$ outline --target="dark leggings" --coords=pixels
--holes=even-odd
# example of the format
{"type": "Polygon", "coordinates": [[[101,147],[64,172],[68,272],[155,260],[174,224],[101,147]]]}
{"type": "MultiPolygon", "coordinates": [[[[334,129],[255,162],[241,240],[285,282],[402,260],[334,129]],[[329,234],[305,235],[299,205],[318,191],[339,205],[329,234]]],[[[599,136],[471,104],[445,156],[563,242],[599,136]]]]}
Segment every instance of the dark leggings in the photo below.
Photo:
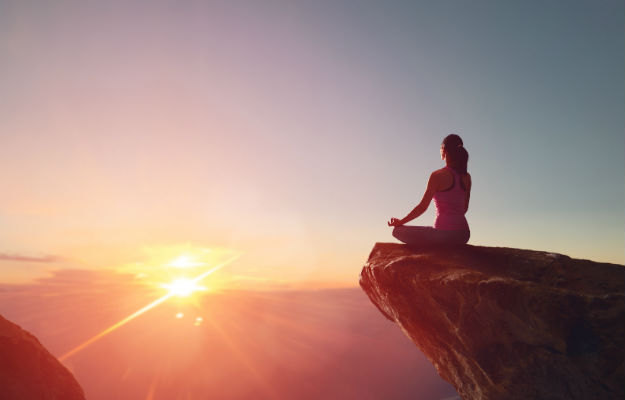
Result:
{"type": "Polygon", "coordinates": [[[425,226],[409,226],[403,225],[394,227],[392,234],[395,238],[409,245],[416,246],[460,245],[468,242],[470,235],[470,230],[443,230],[425,226]]]}

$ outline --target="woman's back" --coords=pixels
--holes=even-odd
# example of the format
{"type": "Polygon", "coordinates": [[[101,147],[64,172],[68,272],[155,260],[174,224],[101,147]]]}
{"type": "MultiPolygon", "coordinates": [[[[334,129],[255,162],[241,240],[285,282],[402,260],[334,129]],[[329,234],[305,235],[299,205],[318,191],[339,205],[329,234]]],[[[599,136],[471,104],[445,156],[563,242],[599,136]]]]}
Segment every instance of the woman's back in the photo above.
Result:
{"type": "Polygon", "coordinates": [[[445,161],[446,167],[432,172],[428,181],[426,190],[419,204],[402,219],[392,218],[386,223],[393,228],[393,236],[405,243],[417,246],[450,245],[466,244],[470,237],[470,230],[464,215],[468,209],[471,189],[471,177],[467,171],[468,153],[464,147],[462,139],[458,135],[452,134],[443,139],[440,150],[441,159],[445,161]],[[432,200],[434,200],[437,214],[434,226],[409,226],[404,224],[421,215],[425,212],[432,200]]]}
{"type": "Polygon", "coordinates": [[[452,181],[451,186],[445,190],[437,191],[433,197],[436,209],[436,219],[434,224],[434,228],[444,230],[470,230],[465,217],[467,201],[467,190],[466,185],[463,185],[462,178],[455,170],[447,166],[441,172],[445,170],[451,172],[452,181]]]}

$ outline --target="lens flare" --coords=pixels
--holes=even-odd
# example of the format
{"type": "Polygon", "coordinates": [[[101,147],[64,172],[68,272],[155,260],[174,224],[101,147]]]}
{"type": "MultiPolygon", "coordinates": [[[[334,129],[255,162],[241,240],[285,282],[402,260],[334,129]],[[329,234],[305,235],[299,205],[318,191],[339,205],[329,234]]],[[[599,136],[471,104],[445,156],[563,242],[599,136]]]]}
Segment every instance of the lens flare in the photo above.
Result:
{"type": "Polygon", "coordinates": [[[205,291],[207,287],[197,285],[196,281],[192,279],[183,278],[175,279],[172,283],[161,285],[165,288],[169,290],[171,294],[181,297],[188,297],[193,293],[199,291],[205,291]]]}
{"type": "Polygon", "coordinates": [[[204,264],[203,262],[196,260],[196,258],[187,254],[182,254],[173,260],[167,265],[169,266],[183,269],[184,268],[203,266],[204,264]]]}
{"type": "MultiPolygon", "coordinates": [[[[85,348],[112,332],[144,313],[157,306],[177,294],[170,290],[170,292],[135,312],[92,337],[61,356],[57,358],[62,362],[71,357],[85,348]]],[[[234,256],[210,269],[190,280],[193,284],[192,287],[196,287],[197,283],[218,270],[237,259],[242,254],[238,254],[234,256]]],[[[187,283],[183,286],[187,287],[187,283]]],[[[198,322],[196,318],[196,323],[198,322]]]]}

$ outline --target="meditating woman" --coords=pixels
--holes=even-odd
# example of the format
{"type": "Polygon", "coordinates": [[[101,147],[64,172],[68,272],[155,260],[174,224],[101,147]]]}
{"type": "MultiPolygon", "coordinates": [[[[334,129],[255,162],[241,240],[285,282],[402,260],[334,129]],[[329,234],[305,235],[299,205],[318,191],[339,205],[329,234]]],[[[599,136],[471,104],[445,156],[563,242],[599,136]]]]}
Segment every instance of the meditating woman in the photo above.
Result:
{"type": "Polygon", "coordinates": [[[388,226],[394,226],[393,236],[406,244],[417,246],[428,246],[454,244],[464,244],[468,242],[470,235],[469,227],[464,214],[468,209],[471,186],[471,177],[467,171],[468,153],[464,147],[462,139],[458,135],[452,134],[444,138],[441,148],[441,159],[446,162],[446,166],[433,172],[429,179],[425,193],[420,203],[403,219],[391,218],[388,222],[388,226]],[[422,215],[428,207],[433,198],[436,208],[436,219],[433,227],[425,226],[408,226],[404,224],[422,215]]]}

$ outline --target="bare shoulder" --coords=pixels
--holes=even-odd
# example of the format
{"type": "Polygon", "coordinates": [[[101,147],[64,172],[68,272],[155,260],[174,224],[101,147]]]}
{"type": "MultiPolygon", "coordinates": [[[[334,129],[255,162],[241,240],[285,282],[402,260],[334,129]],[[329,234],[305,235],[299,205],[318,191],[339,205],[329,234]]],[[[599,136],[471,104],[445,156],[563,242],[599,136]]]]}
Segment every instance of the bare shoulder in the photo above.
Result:
{"type": "Polygon", "coordinates": [[[441,168],[432,172],[430,176],[430,181],[433,181],[437,183],[441,181],[441,178],[443,178],[443,180],[447,173],[445,170],[445,168],[441,168]]]}
{"type": "Polygon", "coordinates": [[[446,170],[446,168],[440,168],[442,169],[438,169],[432,172],[431,175],[433,177],[437,177],[444,176],[449,173],[446,170]]]}
{"type": "Polygon", "coordinates": [[[445,186],[445,182],[450,179],[449,172],[445,168],[441,168],[432,172],[429,179],[428,185],[428,189],[434,192],[440,190],[440,188],[445,186]]]}

